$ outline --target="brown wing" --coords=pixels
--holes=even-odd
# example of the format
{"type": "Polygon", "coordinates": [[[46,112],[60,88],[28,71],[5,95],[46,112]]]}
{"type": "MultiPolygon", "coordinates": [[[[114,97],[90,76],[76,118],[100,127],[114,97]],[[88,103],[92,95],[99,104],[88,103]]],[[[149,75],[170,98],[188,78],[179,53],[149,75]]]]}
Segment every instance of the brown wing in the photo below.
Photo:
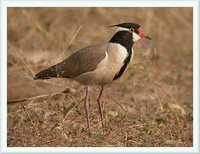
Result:
{"type": "Polygon", "coordinates": [[[48,69],[43,70],[36,74],[34,79],[47,79],[52,77],[71,78],[90,71],[94,71],[99,63],[105,58],[107,49],[107,43],[103,44],[100,44],[92,46],[86,47],[76,52],[61,62],[48,68],[48,69]]]}

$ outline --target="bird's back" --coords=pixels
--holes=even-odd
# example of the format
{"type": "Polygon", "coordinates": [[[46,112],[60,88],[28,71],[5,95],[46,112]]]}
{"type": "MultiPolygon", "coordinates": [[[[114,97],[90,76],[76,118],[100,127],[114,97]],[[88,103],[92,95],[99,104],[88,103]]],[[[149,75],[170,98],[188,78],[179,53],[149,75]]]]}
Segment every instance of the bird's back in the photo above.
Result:
{"type": "Polygon", "coordinates": [[[107,49],[108,43],[102,43],[104,44],[99,44],[91,46],[86,47],[81,49],[70,56],[61,62],[46,69],[41,71],[40,72],[36,74],[34,79],[48,79],[53,77],[68,78],[73,78],[87,72],[94,71],[99,63],[105,58],[107,49]]]}

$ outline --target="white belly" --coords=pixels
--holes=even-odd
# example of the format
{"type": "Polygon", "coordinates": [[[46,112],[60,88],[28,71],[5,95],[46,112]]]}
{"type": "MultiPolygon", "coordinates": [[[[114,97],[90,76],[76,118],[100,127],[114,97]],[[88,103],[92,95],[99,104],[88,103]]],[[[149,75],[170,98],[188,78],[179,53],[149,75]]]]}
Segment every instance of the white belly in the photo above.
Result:
{"type": "Polygon", "coordinates": [[[120,70],[124,63],[125,58],[129,55],[128,54],[125,47],[122,46],[118,44],[112,43],[108,45],[108,50],[106,53],[106,57],[98,64],[96,69],[95,70],[90,72],[84,73],[74,78],[76,80],[82,84],[87,85],[104,85],[108,84],[112,82],[114,77],[120,70]]]}

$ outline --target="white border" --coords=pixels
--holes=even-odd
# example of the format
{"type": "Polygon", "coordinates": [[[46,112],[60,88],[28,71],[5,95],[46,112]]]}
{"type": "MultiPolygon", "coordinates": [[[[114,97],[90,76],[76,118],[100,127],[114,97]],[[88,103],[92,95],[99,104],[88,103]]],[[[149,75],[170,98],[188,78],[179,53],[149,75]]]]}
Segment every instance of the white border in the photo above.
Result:
{"type": "Polygon", "coordinates": [[[59,7],[134,7],[144,7],[142,6],[149,7],[193,7],[196,3],[197,0],[189,0],[191,1],[185,0],[161,0],[150,0],[152,1],[144,0],[99,0],[56,0],[37,0],[31,1],[21,0],[3,0],[3,4],[4,2],[5,6],[14,7],[59,7]]]}
{"type": "Polygon", "coordinates": [[[200,153],[200,141],[199,143],[200,135],[200,127],[199,129],[200,123],[200,116],[199,112],[200,106],[200,100],[199,93],[200,87],[199,78],[200,80],[199,69],[200,64],[199,62],[200,58],[199,49],[200,31],[199,32],[200,23],[199,19],[200,15],[200,1],[197,1],[196,5],[193,8],[193,147],[196,147],[198,152],[200,153]]]}
{"type": "Polygon", "coordinates": [[[200,59],[199,54],[199,13],[200,15],[199,6],[199,1],[197,0],[146,0],[142,0],[138,1],[134,0],[94,0],[82,0],[66,1],[62,0],[52,1],[38,0],[32,1],[18,0],[0,0],[0,13],[1,17],[0,24],[1,22],[0,37],[0,99],[0,138],[0,149],[2,153],[112,153],[147,153],[151,154],[162,153],[200,153],[199,134],[199,126],[200,122],[199,117],[199,60],[200,59]],[[7,7],[145,7],[193,7],[193,147],[176,147],[172,148],[164,147],[128,147],[124,148],[118,147],[113,148],[107,147],[100,148],[100,147],[93,148],[89,147],[86,148],[82,147],[77,148],[71,147],[48,147],[50,148],[42,147],[30,147],[26,148],[16,147],[7,147],[7,21],[7,7]]]}

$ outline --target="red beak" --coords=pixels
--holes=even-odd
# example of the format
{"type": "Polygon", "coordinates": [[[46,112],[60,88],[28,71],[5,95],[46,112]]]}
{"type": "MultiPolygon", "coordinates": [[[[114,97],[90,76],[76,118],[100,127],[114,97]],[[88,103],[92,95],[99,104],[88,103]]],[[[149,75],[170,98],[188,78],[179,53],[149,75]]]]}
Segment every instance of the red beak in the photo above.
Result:
{"type": "Polygon", "coordinates": [[[145,34],[142,29],[141,27],[137,29],[139,33],[138,35],[142,38],[146,38],[147,39],[152,40],[149,36],[145,35],[145,34]]]}

